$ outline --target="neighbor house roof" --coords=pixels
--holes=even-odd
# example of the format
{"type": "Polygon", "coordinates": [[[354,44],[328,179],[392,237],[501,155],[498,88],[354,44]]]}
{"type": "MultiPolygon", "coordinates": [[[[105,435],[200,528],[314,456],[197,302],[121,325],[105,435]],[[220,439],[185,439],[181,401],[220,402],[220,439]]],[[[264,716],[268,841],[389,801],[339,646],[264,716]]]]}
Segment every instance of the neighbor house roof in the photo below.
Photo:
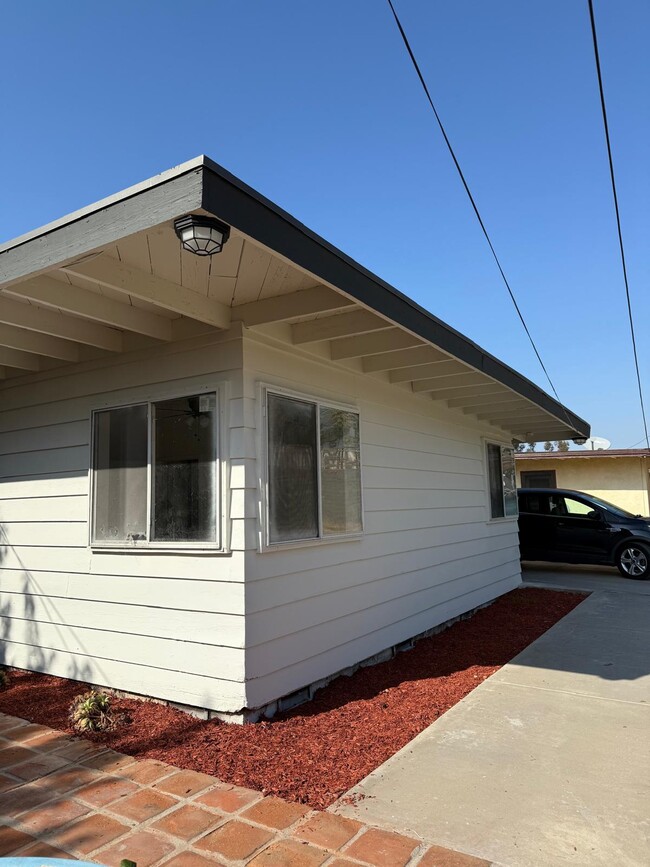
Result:
{"type": "Polygon", "coordinates": [[[600,449],[594,450],[580,449],[566,452],[548,451],[550,452],[536,452],[516,453],[515,457],[517,461],[524,460],[551,460],[582,459],[599,459],[629,457],[650,457],[650,450],[646,449],[600,449]]]}
{"type": "Polygon", "coordinates": [[[204,155],[0,246],[0,372],[9,377],[38,373],[100,353],[118,351],[133,346],[133,335],[152,340],[169,340],[187,333],[186,320],[212,328],[227,328],[237,320],[246,328],[275,330],[272,335],[304,351],[379,378],[470,415],[527,441],[589,435],[588,424],[536,385],[366,269],[204,155]],[[231,226],[231,238],[221,254],[205,261],[181,250],[173,231],[173,219],[191,212],[213,215],[231,226]]]}

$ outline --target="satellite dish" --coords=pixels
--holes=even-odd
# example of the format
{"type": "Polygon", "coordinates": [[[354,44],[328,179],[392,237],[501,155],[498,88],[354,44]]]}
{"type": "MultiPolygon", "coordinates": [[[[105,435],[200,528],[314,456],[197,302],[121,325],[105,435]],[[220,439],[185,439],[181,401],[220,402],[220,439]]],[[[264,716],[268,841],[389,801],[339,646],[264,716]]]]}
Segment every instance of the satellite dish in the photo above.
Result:
{"type": "Polygon", "coordinates": [[[605,450],[610,448],[611,442],[606,438],[595,436],[591,436],[586,441],[586,443],[581,447],[586,450],[605,450]]]}

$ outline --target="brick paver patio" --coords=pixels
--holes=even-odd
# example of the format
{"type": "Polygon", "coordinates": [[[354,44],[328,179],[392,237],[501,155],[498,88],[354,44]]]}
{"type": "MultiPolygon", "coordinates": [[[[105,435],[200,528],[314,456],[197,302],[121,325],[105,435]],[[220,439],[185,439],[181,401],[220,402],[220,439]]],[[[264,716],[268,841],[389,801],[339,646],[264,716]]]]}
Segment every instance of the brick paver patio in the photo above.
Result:
{"type": "Polygon", "coordinates": [[[124,857],[137,862],[138,867],[316,867],[344,867],[356,864],[380,867],[487,867],[488,862],[351,820],[224,783],[208,775],[180,769],[156,761],[135,759],[11,716],[0,714],[0,856],[81,858],[116,867],[124,857]]]}

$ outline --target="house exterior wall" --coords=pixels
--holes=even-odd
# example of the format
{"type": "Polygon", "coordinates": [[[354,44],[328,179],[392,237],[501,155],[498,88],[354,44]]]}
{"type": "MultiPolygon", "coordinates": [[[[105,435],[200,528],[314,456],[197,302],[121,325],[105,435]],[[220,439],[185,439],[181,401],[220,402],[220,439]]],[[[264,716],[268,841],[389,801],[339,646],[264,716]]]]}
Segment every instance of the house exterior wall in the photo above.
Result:
{"type": "Polygon", "coordinates": [[[489,521],[484,437],[503,442],[505,437],[460,414],[379,379],[333,366],[326,358],[321,362],[252,335],[244,340],[244,394],[247,454],[246,514],[250,516],[246,541],[246,690],[248,707],[254,708],[315,682],[497,597],[521,583],[516,519],[489,521]],[[319,541],[262,550],[261,522],[264,500],[264,420],[262,408],[263,385],[357,407],[360,415],[365,530],[361,538],[342,541],[319,541]]]}
{"type": "Polygon", "coordinates": [[[650,461],[645,457],[636,456],[624,457],[608,457],[602,456],[591,458],[584,457],[552,459],[540,456],[539,460],[528,458],[516,461],[517,483],[521,486],[521,472],[555,470],[557,487],[582,491],[602,498],[634,514],[650,515],[649,478],[650,461]]]}
{"type": "Polygon", "coordinates": [[[201,335],[186,341],[9,380],[0,389],[0,662],[220,712],[259,707],[341,670],[497,597],[520,583],[516,519],[489,521],[484,439],[504,442],[504,435],[379,378],[338,367],[234,326],[230,333],[201,335]],[[219,389],[221,412],[222,493],[227,550],[216,552],[98,549],[89,545],[91,410],[212,389],[219,389]],[[360,411],[365,529],[360,539],[263,548],[262,539],[264,496],[264,449],[263,384],[356,407],[360,411]]]}
{"type": "Polygon", "coordinates": [[[0,390],[0,655],[4,663],[200,707],[234,712],[245,704],[244,613],[244,513],[243,416],[241,331],[234,329],[225,335],[207,334],[190,340],[4,382],[0,390]],[[230,514],[223,527],[231,543],[227,552],[94,551],[89,545],[89,510],[90,413],[95,408],[191,393],[193,389],[218,388],[221,399],[221,453],[227,460],[222,477],[224,506],[230,514]]]}

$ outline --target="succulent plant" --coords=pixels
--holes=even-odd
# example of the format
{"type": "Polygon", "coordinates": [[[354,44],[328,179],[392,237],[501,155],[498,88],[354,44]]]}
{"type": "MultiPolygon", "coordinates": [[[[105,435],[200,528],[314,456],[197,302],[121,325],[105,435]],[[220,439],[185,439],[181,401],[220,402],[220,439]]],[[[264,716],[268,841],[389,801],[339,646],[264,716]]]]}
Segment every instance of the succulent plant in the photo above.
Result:
{"type": "Polygon", "coordinates": [[[106,731],[114,727],[114,718],[111,712],[111,699],[109,695],[95,690],[91,690],[74,698],[70,710],[70,718],[76,730],[83,733],[106,731]]]}

